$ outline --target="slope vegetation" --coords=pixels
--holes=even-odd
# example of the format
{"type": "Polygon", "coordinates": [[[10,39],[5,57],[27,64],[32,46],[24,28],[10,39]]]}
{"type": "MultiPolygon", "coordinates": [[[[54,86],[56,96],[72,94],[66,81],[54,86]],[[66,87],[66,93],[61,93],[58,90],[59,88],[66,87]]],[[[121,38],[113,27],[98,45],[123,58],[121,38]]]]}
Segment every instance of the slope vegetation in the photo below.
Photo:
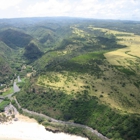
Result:
{"type": "Polygon", "coordinates": [[[0,32],[0,40],[2,41],[8,46],[14,49],[18,47],[24,47],[31,41],[32,37],[27,34],[24,33],[20,31],[13,29],[7,29],[0,32]]]}
{"type": "Polygon", "coordinates": [[[25,48],[24,56],[25,56],[27,60],[31,61],[30,62],[35,60],[39,58],[39,56],[40,58],[43,53],[39,50],[39,49],[34,43],[30,42],[25,48]]]}
{"type": "Polygon", "coordinates": [[[122,32],[118,32],[115,34],[106,31],[107,29],[94,28],[90,25],[83,26],[79,25],[71,25],[69,29],[71,30],[71,34],[63,39],[53,50],[48,51],[42,56],[40,58],[33,62],[33,66],[37,71],[37,75],[33,77],[23,86],[23,90],[17,95],[17,99],[24,108],[35,111],[40,112],[58,119],[77,122],[78,123],[85,124],[97,130],[112,139],[120,139],[133,140],[140,138],[139,131],[140,120],[139,115],[140,110],[139,79],[138,73],[129,67],[125,67],[124,65],[117,65],[110,63],[110,62],[106,55],[111,52],[114,51],[126,49],[127,44],[119,42],[116,34],[122,34],[122,32]]]}
{"type": "Polygon", "coordinates": [[[139,51],[140,37],[139,22],[121,21],[111,21],[78,19],[60,18],[31,18],[25,19],[3,20],[0,24],[1,29],[0,32],[0,84],[6,84],[1,89],[9,86],[18,74],[22,78],[24,78],[20,84],[21,91],[15,95],[22,107],[34,111],[48,115],[57,119],[84,124],[90,126],[109,138],[116,140],[136,140],[140,139],[140,86],[140,69],[139,60],[140,56],[139,51]]]}

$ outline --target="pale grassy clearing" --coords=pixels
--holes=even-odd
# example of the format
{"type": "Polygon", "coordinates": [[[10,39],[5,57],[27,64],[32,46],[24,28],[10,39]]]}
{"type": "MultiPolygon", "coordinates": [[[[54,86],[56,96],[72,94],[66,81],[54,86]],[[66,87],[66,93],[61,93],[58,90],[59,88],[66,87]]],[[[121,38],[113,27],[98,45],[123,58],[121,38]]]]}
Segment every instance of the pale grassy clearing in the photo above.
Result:
{"type": "MultiPolygon", "coordinates": [[[[78,48],[79,46],[74,44],[70,44],[68,45],[67,45],[63,51],[57,51],[58,56],[65,55],[72,52],[74,50],[78,48]]],[[[73,42],[77,43],[77,41],[75,39],[73,42]]]]}
{"type": "Polygon", "coordinates": [[[78,36],[83,38],[87,36],[88,36],[90,35],[86,32],[80,29],[79,29],[75,26],[71,27],[73,30],[72,29],[72,33],[78,36]]]}
{"type": "MultiPolygon", "coordinates": [[[[124,112],[133,113],[139,113],[140,111],[139,103],[138,100],[135,99],[140,97],[138,93],[139,93],[138,89],[132,84],[131,83],[127,83],[125,87],[121,87],[123,86],[121,84],[117,84],[117,82],[110,81],[104,81],[102,78],[94,83],[94,87],[96,88],[91,88],[91,94],[97,97],[101,102],[101,103],[109,105],[112,108],[114,108],[124,112]],[[134,98],[130,96],[131,92],[133,94],[135,94],[135,98],[134,98]],[[103,83],[105,82],[105,84],[103,83]],[[126,91],[127,89],[127,93],[126,91]],[[112,88],[113,87],[115,88],[112,88]]],[[[128,82],[125,78],[124,80],[124,83],[128,82]]],[[[116,76],[115,78],[117,78],[116,76]]]]}
{"type": "Polygon", "coordinates": [[[55,72],[50,72],[45,75],[41,75],[38,79],[37,84],[41,86],[50,87],[54,89],[60,90],[62,91],[66,91],[67,94],[69,94],[73,92],[74,92],[74,93],[79,91],[83,89],[82,88],[84,84],[84,83],[80,78],[80,76],[72,76],[67,73],[69,72],[64,72],[63,74],[55,72]]]}
{"type": "Polygon", "coordinates": [[[85,83],[85,85],[89,85],[90,89],[88,89],[90,94],[97,97],[101,103],[108,105],[112,108],[114,109],[114,108],[121,111],[129,113],[138,113],[139,115],[140,110],[139,97],[140,99],[139,91],[133,83],[134,82],[130,82],[130,80],[124,75],[123,75],[114,68],[108,68],[107,66],[103,65],[99,67],[104,71],[104,75],[103,75],[99,78],[98,79],[92,75],[86,75],[85,80],[88,81],[88,84],[85,83]],[[130,96],[133,95],[134,95],[134,97],[130,96]]]}
{"type": "MultiPolygon", "coordinates": [[[[99,100],[101,103],[109,105],[110,107],[114,109],[114,108],[123,112],[124,113],[140,113],[140,97],[139,90],[136,85],[135,82],[139,83],[138,79],[135,75],[131,75],[131,78],[126,76],[124,71],[124,73],[123,73],[118,70],[114,67],[112,67],[109,65],[123,66],[122,69],[125,68],[124,70],[129,70],[137,74],[139,73],[140,75],[140,69],[139,60],[138,62],[140,55],[139,53],[140,49],[139,45],[140,43],[140,36],[135,35],[131,33],[122,32],[106,29],[99,28],[95,28],[90,26],[89,28],[92,30],[101,30],[101,31],[106,33],[106,35],[114,34],[117,38],[119,44],[126,45],[127,47],[110,52],[104,54],[105,58],[106,56],[107,61],[105,61],[103,65],[100,65],[100,69],[103,71],[103,75],[101,75],[98,79],[97,77],[93,75],[85,74],[80,75],[79,73],[69,72],[57,73],[59,72],[48,72],[44,75],[39,76],[37,83],[38,85],[46,87],[50,87],[54,89],[63,91],[68,94],[74,93],[81,92],[85,90],[92,96],[96,96],[99,100]]],[[[82,57],[85,61],[86,57],[80,56],[73,59],[73,60],[80,64],[82,64],[79,62],[86,63],[87,63],[87,61],[83,62],[82,57]]],[[[78,27],[72,28],[76,31],[74,33],[78,35],[80,34],[84,34],[86,32],[82,31],[79,31],[78,27]]],[[[66,52],[70,51],[71,46],[68,46],[66,52]]]]}
{"type": "Polygon", "coordinates": [[[103,32],[105,32],[106,35],[110,35],[111,34],[115,35],[118,40],[118,43],[124,45],[128,46],[125,48],[120,49],[106,53],[104,55],[107,59],[110,64],[114,65],[118,65],[127,66],[131,64],[127,63],[127,60],[133,60],[131,61],[136,62],[136,60],[139,56],[140,58],[140,36],[136,35],[132,34],[134,33],[121,32],[113,30],[106,29],[102,28],[96,28],[92,26],[89,26],[89,29],[94,30],[99,30],[103,32]]]}
{"type": "Polygon", "coordinates": [[[69,94],[73,93],[76,94],[77,92],[81,92],[85,90],[92,96],[96,96],[99,100],[102,103],[110,106],[111,108],[119,110],[125,113],[138,113],[140,112],[139,99],[140,98],[139,91],[133,83],[129,81],[129,79],[124,75],[123,75],[114,68],[110,68],[109,69],[107,65],[101,65],[100,68],[104,71],[104,75],[102,75],[99,79],[95,76],[87,74],[80,75],[70,74],[67,72],[60,73],[54,72],[50,72],[45,75],[41,75],[38,79],[37,84],[41,86],[48,87],[50,87],[55,90],[59,90],[65,92],[63,93],[69,94]],[[135,96],[133,98],[131,94],[135,96]]]}
{"type": "Polygon", "coordinates": [[[8,96],[6,95],[10,94],[14,92],[13,89],[13,87],[8,87],[10,88],[6,88],[2,91],[0,92],[4,92],[2,94],[2,96],[8,96]]]}
{"type": "Polygon", "coordinates": [[[28,78],[31,77],[32,73],[27,73],[26,75],[28,78]]]}
{"type": "Polygon", "coordinates": [[[126,52],[130,50],[131,49],[124,48],[126,49],[121,49],[114,51],[106,53],[104,55],[110,64],[115,65],[120,65],[125,66],[129,65],[126,60],[129,60],[136,61],[136,58],[125,53],[126,52]]]}

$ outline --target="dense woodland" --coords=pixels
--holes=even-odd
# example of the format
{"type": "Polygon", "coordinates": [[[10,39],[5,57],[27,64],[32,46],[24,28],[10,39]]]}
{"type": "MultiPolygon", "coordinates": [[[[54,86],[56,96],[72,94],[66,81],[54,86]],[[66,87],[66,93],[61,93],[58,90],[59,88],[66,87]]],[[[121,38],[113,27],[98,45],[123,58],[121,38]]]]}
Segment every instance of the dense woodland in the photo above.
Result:
{"type": "Polygon", "coordinates": [[[139,72],[139,67],[136,67],[136,64],[131,63],[129,67],[115,65],[111,65],[103,54],[108,52],[127,47],[127,45],[118,43],[119,39],[112,33],[108,34],[100,29],[107,29],[124,32],[124,34],[121,33],[117,36],[128,36],[125,33],[133,33],[136,35],[140,35],[140,22],[128,21],[100,20],[69,18],[26,18],[24,19],[14,19],[0,20],[0,78],[1,90],[12,85],[13,81],[17,75],[20,75],[22,82],[18,84],[22,91],[15,94],[16,98],[23,108],[45,114],[56,119],[75,122],[89,126],[97,130],[108,138],[116,140],[140,140],[140,117],[139,112],[140,102],[139,93],[140,89],[139,72]],[[132,86],[132,90],[128,88],[132,86]],[[136,69],[133,69],[135,64],[136,69]]]}

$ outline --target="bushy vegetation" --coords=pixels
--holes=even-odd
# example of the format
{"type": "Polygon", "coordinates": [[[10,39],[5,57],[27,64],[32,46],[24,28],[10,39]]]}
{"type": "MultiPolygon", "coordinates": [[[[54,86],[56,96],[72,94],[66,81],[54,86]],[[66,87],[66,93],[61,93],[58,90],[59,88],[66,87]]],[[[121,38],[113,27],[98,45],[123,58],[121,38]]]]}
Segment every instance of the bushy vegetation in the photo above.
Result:
{"type": "Polygon", "coordinates": [[[34,43],[32,43],[28,44],[25,48],[25,52],[24,55],[27,59],[28,60],[31,62],[37,59],[42,56],[43,53],[39,50],[39,49],[34,43]]]}
{"type": "MultiPolygon", "coordinates": [[[[139,57],[135,57],[138,63],[129,67],[117,66],[113,66],[109,64],[103,54],[107,52],[126,47],[126,46],[118,43],[124,35],[130,38],[130,34],[120,33],[113,34],[103,29],[108,29],[127,32],[131,32],[135,34],[140,34],[140,29],[139,31],[140,22],[100,20],[72,19],[66,18],[65,20],[60,18],[53,19],[49,18],[36,18],[34,19],[18,19],[3,21],[4,25],[0,23],[0,84],[4,84],[0,88],[1,89],[11,85],[14,79],[19,75],[23,78],[29,73],[31,73],[31,77],[23,83],[22,81],[19,85],[22,90],[19,94],[15,94],[22,107],[45,114],[58,119],[84,124],[96,129],[104,135],[110,138],[118,140],[133,140],[140,139],[140,121],[139,114],[134,112],[138,112],[140,103],[139,96],[140,85],[138,71],[139,73],[139,57]],[[57,87],[50,86],[43,81],[46,77],[51,82],[56,84],[62,80],[57,74],[63,75],[63,79],[68,79],[64,81],[65,87],[57,87]],[[78,77],[83,82],[79,87],[78,91],[75,91],[74,87],[78,86],[78,77]],[[73,81],[69,79],[75,79],[73,88],[68,84],[73,81]],[[112,101],[113,107],[108,102],[104,103],[107,99],[112,101]],[[119,111],[115,103],[119,104],[121,108],[119,111]],[[72,88],[67,94],[66,86],[68,89],[72,88]],[[39,77],[44,77],[43,78],[37,83],[39,77]],[[132,108],[131,113],[126,111],[130,109],[132,108]],[[125,112],[120,110],[125,108],[125,112]],[[133,66],[137,68],[135,71],[133,66]],[[36,71],[36,75],[32,73],[36,71]],[[117,37],[121,37],[118,40],[117,37]],[[28,66],[29,63],[32,66],[28,66]]],[[[68,132],[75,133],[80,133],[76,128],[69,128],[68,132]]],[[[2,110],[3,108],[9,101],[1,102],[2,110]]],[[[39,123],[42,123],[44,120],[37,118],[39,123]]]]}
{"type": "Polygon", "coordinates": [[[135,139],[140,137],[139,133],[140,129],[140,118],[136,115],[119,114],[118,110],[113,110],[108,107],[109,106],[102,105],[100,104],[95,96],[90,96],[87,91],[84,91],[78,94],[74,95],[72,94],[68,95],[64,93],[57,91],[47,89],[49,90],[45,92],[40,92],[39,94],[30,92],[29,93],[23,92],[19,94],[17,94],[17,98],[20,103],[21,103],[22,107],[31,110],[42,113],[55,118],[57,119],[64,120],[68,121],[71,120],[77,123],[88,125],[94,129],[96,129],[104,135],[105,135],[110,138],[119,139],[119,138],[136,140],[135,139]]]}
{"type": "Polygon", "coordinates": [[[133,71],[127,68],[120,66],[115,66],[118,70],[122,72],[128,76],[132,75],[136,75],[137,74],[133,71]]]}
{"type": "Polygon", "coordinates": [[[63,132],[71,134],[74,134],[80,136],[85,137],[91,140],[101,140],[101,138],[97,137],[99,136],[93,135],[93,133],[88,130],[84,128],[68,125],[62,124],[55,122],[54,122],[49,119],[44,118],[46,117],[41,117],[37,115],[35,115],[25,112],[21,110],[18,111],[24,115],[28,116],[28,117],[36,119],[38,122],[39,123],[43,125],[47,131],[50,131],[54,133],[63,132]]]}
{"type": "Polygon", "coordinates": [[[14,49],[16,49],[18,47],[25,47],[27,44],[28,46],[28,44],[32,38],[32,37],[20,31],[12,29],[9,29],[5,30],[1,32],[0,33],[0,40],[1,40],[8,46],[14,49]]]}
{"type": "Polygon", "coordinates": [[[7,80],[8,82],[10,77],[10,79],[13,77],[11,77],[13,73],[12,69],[11,69],[10,65],[7,61],[7,59],[0,55],[0,84],[6,84],[7,82],[7,80]]]}
{"type": "MultiPolygon", "coordinates": [[[[12,94],[14,92],[13,89],[13,87],[10,87],[9,89],[1,94],[3,96],[7,96],[5,95],[12,94]]],[[[12,84],[12,86],[13,86],[13,85],[12,84]]]]}
{"type": "Polygon", "coordinates": [[[7,99],[6,99],[0,103],[0,112],[3,112],[5,107],[11,102],[7,99]]]}

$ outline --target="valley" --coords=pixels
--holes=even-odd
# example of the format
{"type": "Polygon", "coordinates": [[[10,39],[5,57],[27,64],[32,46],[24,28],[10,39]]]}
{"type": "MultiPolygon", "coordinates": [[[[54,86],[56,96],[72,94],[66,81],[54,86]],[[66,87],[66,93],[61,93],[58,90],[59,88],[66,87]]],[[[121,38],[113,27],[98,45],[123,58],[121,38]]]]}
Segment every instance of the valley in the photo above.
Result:
{"type": "MultiPolygon", "coordinates": [[[[37,21],[31,18],[32,24],[30,24],[26,18],[21,26],[17,23],[21,20],[17,18],[15,23],[9,21],[8,25],[0,30],[0,72],[1,96],[5,96],[11,92],[13,92],[11,88],[16,77],[19,75],[22,81],[18,85],[21,90],[13,95],[18,101],[22,108],[49,116],[56,119],[88,126],[96,130],[108,138],[114,140],[133,140],[140,139],[139,130],[140,132],[140,70],[140,59],[139,48],[140,30],[136,30],[131,22],[130,26],[123,21],[119,22],[115,22],[119,24],[112,24],[112,22],[108,20],[103,21],[83,19],[70,19],[64,20],[60,18],[57,19],[41,18],[37,21]],[[133,27],[133,29],[128,27],[133,27]]],[[[90,139],[94,139],[91,134],[85,134],[81,129],[80,131],[73,128],[67,129],[67,132],[76,134],[86,136],[90,139]]],[[[61,129],[56,124],[52,124],[41,118],[37,118],[41,124],[44,124],[46,128],[61,129]]],[[[10,99],[13,105],[17,106],[14,100],[10,99]]],[[[19,113],[25,113],[19,109],[19,113]]],[[[136,25],[140,26],[139,21],[136,25]]],[[[62,128],[61,131],[65,131],[62,128]]]]}

